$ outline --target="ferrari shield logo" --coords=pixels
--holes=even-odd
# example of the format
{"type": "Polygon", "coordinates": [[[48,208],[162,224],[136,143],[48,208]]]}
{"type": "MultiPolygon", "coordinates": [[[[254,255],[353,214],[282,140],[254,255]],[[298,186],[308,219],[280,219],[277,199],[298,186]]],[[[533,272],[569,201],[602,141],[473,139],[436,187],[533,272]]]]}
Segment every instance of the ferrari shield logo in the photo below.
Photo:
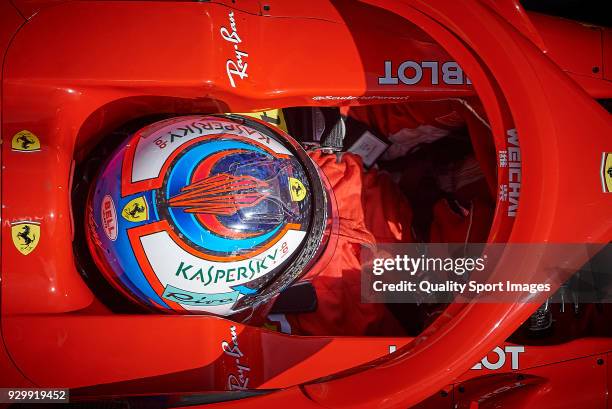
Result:
{"type": "Polygon", "coordinates": [[[29,152],[40,151],[40,142],[37,136],[31,132],[26,130],[22,130],[14,135],[12,140],[11,147],[13,151],[29,152]]]}
{"type": "Polygon", "coordinates": [[[126,204],[123,209],[121,213],[122,217],[127,220],[131,222],[140,222],[144,221],[148,219],[148,206],[144,196],[140,196],[140,197],[133,199],[126,204]]]}
{"type": "Polygon", "coordinates": [[[601,174],[603,191],[607,193],[612,192],[612,153],[603,153],[602,162],[601,174]]]}
{"type": "Polygon", "coordinates": [[[290,177],[289,182],[290,194],[292,201],[297,202],[301,201],[305,198],[306,194],[306,189],[301,181],[295,178],[290,177]]]}
{"type": "Polygon", "coordinates": [[[26,221],[22,222],[11,223],[11,233],[13,242],[18,251],[24,255],[27,255],[34,250],[39,242],[40,236],[40,224],[36,222],[26,221]]]}

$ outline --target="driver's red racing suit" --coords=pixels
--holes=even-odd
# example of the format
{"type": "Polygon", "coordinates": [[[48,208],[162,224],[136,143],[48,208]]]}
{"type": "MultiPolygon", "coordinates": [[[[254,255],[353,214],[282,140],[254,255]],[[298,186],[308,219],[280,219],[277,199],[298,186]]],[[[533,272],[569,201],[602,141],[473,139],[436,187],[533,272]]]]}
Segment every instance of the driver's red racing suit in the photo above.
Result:
{"type": "MultiPolygon", "coordinates": [[[[398,177],[376,168],[365,169],[359,156],[348,152],[336,155],[313,151],[311,156],[328,178],[337,202],[339,222],[339,238],[334,256],[323,271],[311,271],[303,279],[311,282],[316,292],[318,309],[309,313],[270,314],[266,327],[288,333],[310,335],[399,335],[406,331],[385,304],[367,304],[361,302],[361,274],[360,253],[363,245],[372,247],[377,243],[403,243],[415,241],[412,232],[413,212],[410,203],[394,180],[398,177]]],[[[344,114],[359,120],[384,137],[390,146],[382,157],[382,161],[395,159],[412,150],[420,144],[432,142],[447,135],[454,130],[467,125],[459,111],[465,114],[465,109],[460,103],[441,102],[361,107],[345,110],[344,114]]],[[[445,200],[439,200],[433,207],[433,217],[428,241],[441,242],[485,241],[492,210],[488,186],[476,160],[471,157],[457,166],[453,177],[455,194],[465,205],[452,206],[445,200]]],[[[481,126],[477,123],[469,127],[471,135],[475,126],[481,126]]],[[[441,185],[445,184],[445,175],[441,175],[441,185]]]]}

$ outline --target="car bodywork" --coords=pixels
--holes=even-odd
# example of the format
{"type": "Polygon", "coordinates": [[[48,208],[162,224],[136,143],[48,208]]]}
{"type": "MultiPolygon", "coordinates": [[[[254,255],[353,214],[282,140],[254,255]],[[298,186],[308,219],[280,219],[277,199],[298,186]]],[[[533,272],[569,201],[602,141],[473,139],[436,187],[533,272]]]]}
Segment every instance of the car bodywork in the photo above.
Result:
{"type": "MultiPolygon", "coordinates": [[[[151,395],[170,406],[230,400],[217,405],[260,407],[289,404],[301,407],[406,407],[420,403],[425,407],[487,407],[493,400],[514,408],[528,403],[543,407],[567,402],[570,407],[605,407],[611,367],[607,362],[612,340],[583,338],[564,345],[529,347],[522,352],[504,341],[539,305],[534,303],[452,305],[444,316],[417,338],[303,337],[285,335],[209,316],[118,315],[110,313],[84,282],[74,264],[71,191],[73,168],[95,141],[128,120],[149,115],[257,111],[273,107],[366,104],[408,99],[459,98],[476,95],[482,100],[497,151],[507,148],[509,131],[520,135],[520,201],[498,203],[489,241],[494,242],[538,243],[608,243],[612,237],[611,197],[602,186],[602,155],[612,151],[610,116],[594,99],[612,97],[612,31],[526,12],[514,1],[363,1],[266,2],[237,0],[202,2],[109,2],[19,1],[1,3],[2,93],[2,239],[0,387],[69,387],[74,398],[103,399],[112,396],[151,395]],[[40,226],[37,248],[25,255],[14,247],[12,226],[21,222],[40,226]],[[25,129],[39,138],[39,149],[23,152],[13,146],[14,136],[25,129]],[[492,362],[506,361],[497,369],[469,369],[489,352],[492,362]],[[406,60],[420,66],[420,76],[399,71],[406,60]]],[[[509,181],[508,170],[498,169],[498,184],[509,181]]]]}

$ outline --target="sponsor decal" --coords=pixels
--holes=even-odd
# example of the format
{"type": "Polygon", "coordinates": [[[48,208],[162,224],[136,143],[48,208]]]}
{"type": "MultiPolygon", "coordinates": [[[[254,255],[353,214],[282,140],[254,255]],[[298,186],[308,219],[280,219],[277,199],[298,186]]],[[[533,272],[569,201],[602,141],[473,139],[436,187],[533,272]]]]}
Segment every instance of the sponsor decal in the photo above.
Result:
{"type": "Polygon", "coordinates": [[[505,364],[509,354],[511,361],[511,369],[514,370],[519,369],[519,354],[525,352],[525,346],[508,346],[502,347],[497,347],[491,352],[497,354],[497,359],[492,362],[489,359],[487,355],[478,363],[474,365],[471,369],[476,370],[486,369],[491,370],[496,370],[501,369],[505,364]]]}
{"type": "Polygon", "coordinates": [[[289,177],[288,180],[289,180],[290,196],[292,201],[297,202],[302,201],[306,197],[307,191],[305,187],[301,181],[295,178],[289,177]]]}
{"type": "Polygon", "coordinates": [[[463,72],[458,63],[454,61],[449,61],[441,63],[437,61],[423,61],[419,62],[410,60],[400,63],[394,71],[393,61],[388,60],[384,62],[384,75],[378,78],[378,85],[397,85],[400,83],[407,85],[416,85],[422,82],[426,70],[430,71],[429,80],[426,85],[437,85],[441,82],[448,85],[470,85],[471,81],[463,72]]]}
{"type": "Polygon", "coordinates": [[[508,157],[507,155],[508,151],[506,150],[502,150],[498,151],[498,163],[500,168],[506,168],[508,165],[508,157]]]}
{"type": "Polygon", "coordinates": [[[507,213],[509,217],[515,217],[517,211],[521,185],[521,154],[518,136],[516,129],[511,129],[507,131],[507,140],[508,144],[507,153],[508,177],[507,196],[509,204],[507,213]]]}
{"type": "Polygon", "coordinates": [[[150,179],[159,178],[162,168],[172,154],[188,142],[205,135],[211,135],[226,134],[238,136],[265,146],[277,154],[290,156],[291,152],[281,144],[270,137],[248,127],[228,121],[213,121],[199,117],[192,118],[175,124],[166,131],[162,130],[148,137],[140,137],[135,150],[131,170],[131,182],[135,183],[150,179]],[[156,149],[151,149],[151,145],[155,145],[156,149]]]}
{"type": "Polygon", "coordinates": [[[199,281],[205,286],[222,282],[229,283],[239,282],[243,283],[252,279],[266,272],[278,262],[277,258],[280,254],[276,248],[273,253],[265,255],[265,257],[258,259],[253,259],[240,263],[235,264],[225,263],[229,266],[221,268],[215,264],[202,264],[199,268],[181,261],[176,270],[175,276],[180,277],[188,281],[199,281]]]}
{"type": "Polygon", "coordinates": [[[234,12],[230,11],[228,15],[230,26],[230,30],[224,26],[220,28],[220,33],[223,39],[232,44],[234,49],[234,58],[226,60],[226,71],[231,86],[235,88],[236,86],[235,77],[241,80],[248,77],[247,69],[248,65],[245,60],[248,55],[248,53],[239,49],[239,44],[243,43],[238,33],[235,19],[234,12]]]}
{"type": "Polygon", "coordinates": [[[129,201],[124,207],[121,213],[122,217],[127,220],[131,222],[141,222],[147,220],[149,216],[149,211],[148,206],[146,200],[144,196],[140,196],[129,201]]]}
{"type": "Polygon", "coordinates": [[[177,288],[170,285],[167,285],[162,296],[166,299],[182,304],[196,306],[210,306],[230,304],[235,303],[238,298],[239,292],[235,291],[222,293],[215,293],[211,294],[205,293],[197,293],[177,288]]]}
{"type": "Polygon", "coordinates": [[[116,209],[113,201],[110,195],[106,195],[103,199],[101,203],[101,220],[103,229],[106,235],[111,241],[115,241],[117,238],[117,218],[116,209]]]}
{"type": "Polygon", "coordinates": [[[230,327],[231,342],[223,341],[221,343],[221,348],[225,355],[230,356],[235,363],[236,367],[236,371],[228,375],[226,384],[227,390],[233,391],[240,390],[244,390],[248,389],[249,376],[250,368],[243,353],[239,347],[238,335],[237,335],[235,326],[230,327]]]}
{"type": "Polygon", "coordinates": [[[515,128],[507,131],[507,139],[508,145],[506,149],[498,151],[498,169],[507,169],[508,173],[508,179],[507,183],[501,183],[498,188],[498,200],[501,202],[508,202],[507,217],[515,217],[517,211],[521,185],[521,154],[518,136],[515,128]]]}
{"type": "Polygon", "coordinates": [[[40,240],[40,223],[31,221],[23,221],[19,222],[11,223],[11,234],[13,243],[19,252],[24,255],[30,254],[37,246],[40,240]]]}
{"type": "Polygon", "coordinates": [[[242,260],[228,261],[221,261],[205,260],[186,251],[175,242],[166,231],[161,231],[141,237],[139,241],[153,272],[161,284],[166,288],[170,286],[184,292],[212,294],[216,292],[222,293],[227,292],[228,288],[236,291],[240,294],[248,294],[256,292],[256,288],[252,288],[250,282],[268,273],[274,269],[296,250],[305,235],[303,231],[289,230],[283,235],[284,239],[274,244],[255,257],[242,260]],[[164,253],[158,250],[165,249],[164,253]]]}
{"type": "Polygon", "coordinates": [[[601,176],[603,191],[607,193],[612,192],[612,153],[603,153],[602,159],[601,172],[601,176]]]}
{"type": "Polygon", "coordinates": [[[14,135],[12,139],[11,146],[12,151],[24,152],[31,152],[40,151],[40,142],[37,136],[33,133],[27,130],[22,130],[14,135]]]}
{"type": "Polygon", "coordinates": [[[318,101],[323,101],[327,100],[336,101],[371,101],[375,100],[404,101],[412,99],[412,97],[408,96],[397,96],[375,95],[362,96],[346,95],[342,96],[327,95],[320,95],[318,96],[313,96],[311,100],[318,101]]]}
{"type": "MultiPolygon", "coordinates": [[[[173,127],[169,132],[162,132],[152,141],[158,148],[163,150],[168,146],[176,145],[179,146],[188,141],[196,137],[204,135],[224,133],[225,132],[237,135],[252,135],[256,134],[260,139],[270,139],[257,131],[239,124],[227,121],[197,121],[184,121],[181,126],[173,127]]],[[[141,138],[146,140],[146,137],[141,138]]]]}

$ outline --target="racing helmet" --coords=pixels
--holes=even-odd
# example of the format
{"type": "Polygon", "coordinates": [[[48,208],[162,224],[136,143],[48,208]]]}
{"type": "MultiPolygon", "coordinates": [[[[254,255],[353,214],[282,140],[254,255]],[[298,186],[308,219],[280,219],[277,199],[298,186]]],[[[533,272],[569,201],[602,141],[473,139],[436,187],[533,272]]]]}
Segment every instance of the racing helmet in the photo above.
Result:
{"type": "Polygon", "coordinates": [[[153,310],[184,313],[205,313],[229,317],[269,302],[281,291],[303,275],[313,263],[325,245],[329,220],[328,193],[317,168],[297,142],[277,128],[247,116],[221,115],[174,117],[151,124],[133,134],[115,150],[101,167],[90,189],[85,213],[88,245],[94,261],[106,280],[130,299],[153,310]]]}

